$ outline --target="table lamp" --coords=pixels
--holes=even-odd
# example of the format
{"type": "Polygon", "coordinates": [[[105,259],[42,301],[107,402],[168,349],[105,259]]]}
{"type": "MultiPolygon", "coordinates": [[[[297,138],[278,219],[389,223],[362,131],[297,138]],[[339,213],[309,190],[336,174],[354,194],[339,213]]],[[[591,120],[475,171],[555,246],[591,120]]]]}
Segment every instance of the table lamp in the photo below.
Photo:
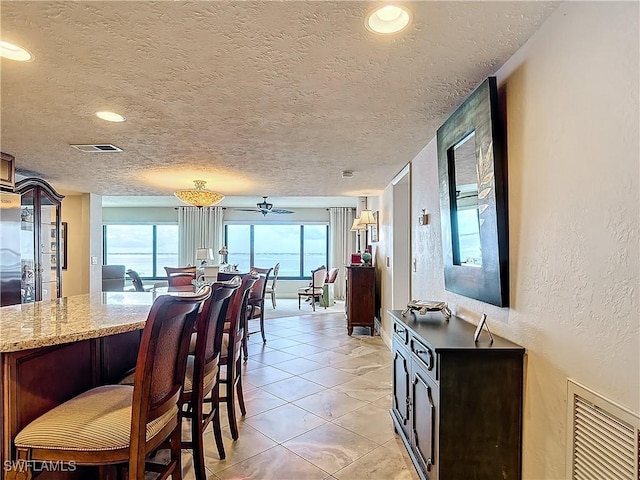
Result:
{"type": "Polygon", "coordinates": [[[356,217],[353,221],[352,228],[351,226],[351,231],[356,231],[357,235],[357,253],[360,253],[361,248],[360,247],[360,233],[361,231],[366,229],[366,225],[360,225],[360,219],[356,217]]]}
{"type": "Polygon", "coordinates": [[[374,216],[372,211],[366,209],[361,211],[359,222],[359,226],[363,227],[365,231],[365,250],[367,249],[368,243],[368,233],[367,226],[372,225],[378,224],[374,216]]]}
{"type": "Polygon", "coordinates": [[[210,248],[198,248],[196,251],[196,264],[198,260],[199,262],[200,260],[200,267],[206,266],[208,264],[208,260],[211,260],[213,257],[212,249],[210,248]]]}

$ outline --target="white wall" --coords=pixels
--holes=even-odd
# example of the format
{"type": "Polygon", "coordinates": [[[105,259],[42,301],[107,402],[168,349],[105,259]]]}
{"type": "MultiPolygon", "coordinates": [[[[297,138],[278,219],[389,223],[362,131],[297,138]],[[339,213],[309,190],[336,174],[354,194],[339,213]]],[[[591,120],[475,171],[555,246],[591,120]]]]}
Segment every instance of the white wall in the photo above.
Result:
{"type": "Polygon", "coordinates": [[[127,223],[144,223],[151,222],[160,224],[167,223],[177,224],[178,220],[178,212],[175,208],[169,207],[146,207],[142,208],[120,207],[102,207],[102,221],[107,224],[112,223],[120,224],[127,223]]]}
{"type": "Polygon", "coordinates": [[[102,207],[102,196],[94,194],[83,194],[83,228],[87,230],[86,236],[83,238],[88,238],[89,268],[89,289],[91,293],[101,292],[102,288],[102,207]]]}
{"type": "Polygon", "coordinates": [[[89,262],[84,258],[83,249],[86,249],[88,255],[88,237],[85,233],[82,214],[83,195],[71,195],[64,198],[61,205],[62,221],[67,223],[67,244],[66,248],[67,258],[67,269],[62,271],[62,296],[69,296],[87,293],[89,292],[89,282],[88,280],[89,270],[88,266],[89,262]]]}
{"type": "MultiPolygon", "coordinates": [[[[639,226],[639,69],[638,2],[566,2],[547,20],[538,33],[497,72],[501,91],[506,95],[507,108],[511,309],[500,309],[444,290],[435,138],[412,162],[412,239],[418,270],[412,277],[413,297],[447,301],[457,313],[475,322],[482,311],[488,314],[492,331],[527,347],[525,388],[523,469],[525,479],[565,479],[567,378],[572,378],[636,412],[640,412],[640,387],[639,226]],[[431,225],[418,226],[417,217],[423,207],[431,216],[431,225]]],[[[387,203],[389,195],[386,190],[382,200],[387,203]]]]}
{"type": "Polygon", "coordinates": [[[62,216],[62,221],[67,222],[67,270],[62,270],[62,296],[69,296],[101,291],[102,227],[102,219],[101,196],[92,194],[83,194],[81,195],[69,195],[64,198],[61,206],[62,216]],[[96,265],[91,265],[91,256],[98,260],[96,265]]]}

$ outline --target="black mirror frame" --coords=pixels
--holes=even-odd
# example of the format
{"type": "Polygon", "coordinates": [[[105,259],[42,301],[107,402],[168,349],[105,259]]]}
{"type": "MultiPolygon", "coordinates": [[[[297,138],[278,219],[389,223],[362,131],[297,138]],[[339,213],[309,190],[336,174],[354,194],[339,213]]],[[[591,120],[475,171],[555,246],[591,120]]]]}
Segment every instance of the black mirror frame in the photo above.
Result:
{"type": "Polygon", "coordinates": [[[449,291],[501,307],[509,307],[509,281],[506,146],[503,124],[501,120],[496,78],[490,76],[477,88],[437,131],[437,144],[445,287],[449,291]],[[482,258],[482,266],[466,266],[453,264],[452,224],[455,229],[455,211],[450,207],[455,199],[455,172],[449,168],[450,154],[455,144],[475,130],[476,142],[476,158],[479,163],[479,199],[480,235],[482,258]]]}

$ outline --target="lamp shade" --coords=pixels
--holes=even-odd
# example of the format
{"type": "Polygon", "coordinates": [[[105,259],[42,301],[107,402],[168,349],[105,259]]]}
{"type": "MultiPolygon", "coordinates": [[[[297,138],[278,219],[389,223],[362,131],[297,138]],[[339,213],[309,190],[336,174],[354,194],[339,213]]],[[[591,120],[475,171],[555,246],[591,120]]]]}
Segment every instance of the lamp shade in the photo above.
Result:
{"type": "Polygon", "coordinates": [[[365,229],[367,227],[365,226],[360,224],[360,220],[359,218],[355,218],[351,227],[351,231],[360,231],[365,229]]]}
{"type": "Polygon", "coordinates": [[[225,197],[222,194],[209,190],[205,188],[206,181],[200,180],[194,180],[195,188],[192,189],[179,190],[173,193],[177,198],[186,204],[200,208],[214,205],[220,202],[225,197]]]}
{"type": "Polygon", "coordinates": [[[365,226],[369,225],[373,225],[377,223],[375,219],[371,210],[362,210],[360,216],[359,225],[363,225],[365,226]]]}
{"type": "Polygon", "coordinates": [[[209,260],[213,258],[212,248],[198,248],[196,251],[196,260],[209,260]]]}

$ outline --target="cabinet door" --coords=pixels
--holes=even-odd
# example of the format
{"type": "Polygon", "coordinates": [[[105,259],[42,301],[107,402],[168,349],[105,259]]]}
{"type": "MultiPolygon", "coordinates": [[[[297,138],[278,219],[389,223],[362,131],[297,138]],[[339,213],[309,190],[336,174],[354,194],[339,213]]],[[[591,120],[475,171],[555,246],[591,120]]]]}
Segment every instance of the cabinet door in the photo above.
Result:
{"type": "Polygon", "coordinates": [[[410,410],[409,400],[410,376],[410,360],[409,353],[394,340],[393,349],[393,402],[392,411],[402,428],[404,434],[407,440],[411,439],[410,434],[409,414],[410,410]]]}
{"type": "Polygon", "coordinates": [[[21,247],[20,251],[21,257],[21,303],[30,303],[36,301],[36,294],[37,284],[36,280],[39,275],[39,266],[36,255],[36,248],[37,222],[36,224],[37,213],[35,210],[35,192],[32,190],[22,195],[21,200],[21,233],[20,237],[21,247]]]}
{"type": "Polygon", "coordinates": [[[412,365],[413,372],[412,383],[412,397],[413,401],[412,414],[413,445],[415,454],[429,478],[437,479],[436,463],[437,433],[437,422],[438,388],[420,365],[415,360],[412,365]]]}
{"type": "Polygon", "coordinates": [[[49,300],[54,299],[60,296],[59,282],[60,276],[60,220],[59,216],[60,208],[60,203],[53,198],[45,191],[41,191],[39,219],[40,223],[40,296],[39,300],[49,300]]]}
{"type": "Polygon", "coordinates": [[[44,300],[54,299],[61,296],[60,228],[61,224],[61,202],[64,197],[60,195],[47,183],[40,179],[28,178],[22,180],[16,184],[16,192],[21,195],[21,258],[22,280],[22,303],[44,300]]]}

